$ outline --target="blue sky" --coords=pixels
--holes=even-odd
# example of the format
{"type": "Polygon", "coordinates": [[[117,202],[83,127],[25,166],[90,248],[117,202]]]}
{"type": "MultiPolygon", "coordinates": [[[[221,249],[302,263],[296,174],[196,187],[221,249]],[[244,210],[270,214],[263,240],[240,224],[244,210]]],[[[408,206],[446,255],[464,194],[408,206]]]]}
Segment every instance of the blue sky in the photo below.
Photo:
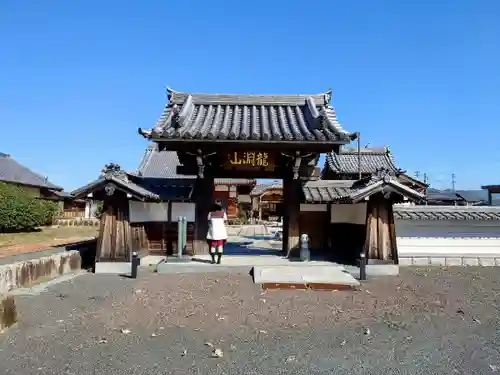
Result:
{"type": "Polygon", "coordinates": [[[495,0],[416,1],[374,0],[343,1],[255,0],[251,2],[223,1],[154,0],[142,1],[32,1],[0,1],[0,151],[12,154],[16,159],[68,190],[78,187],[95,178],[104,164],[113,161],[130,170],[136,168],[147,142],[135,132],[138,127],[148,128],[154,125],[166,101],[165,86],[180,91],[232,93],[319,93],[333,87],[332,103],[345,129],[361,132],[362,143],[374,146],[390,145],[399,165],[410,172],[425,171],[434,187],[451,187],[451,174],[456,173],[457,188],[477,188],[482,184],[500,182],[499,122],[500,116],[500,2],[495,0]]]}

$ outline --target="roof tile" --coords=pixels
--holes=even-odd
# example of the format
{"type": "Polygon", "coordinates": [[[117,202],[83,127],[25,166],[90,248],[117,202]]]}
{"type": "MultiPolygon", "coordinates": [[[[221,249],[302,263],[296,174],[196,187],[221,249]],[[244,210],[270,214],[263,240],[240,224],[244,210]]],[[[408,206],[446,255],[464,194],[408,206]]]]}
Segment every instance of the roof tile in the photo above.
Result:
{"type": "MultiPolygon", "coordinates": [[[[396,173],[401,172],[401,170],[397,167],[393,157],[388,148],[360,148],[361,173],[367,174],[365,173],[374,174],[379,169],[384,169],[396,173]]],[[[334,152],[329,153],[326,158],[325,167],[336,173],[343,174],[359,174],[358,150],[353,148],[342,148],[338,154],[334,152]]]]}
{"type": "Polygon", "coordinates": [[[463,220],[496,221],[500,221],[500,207],[479,207],[457,206],[394,206],[394,213],[395,219],[404,220],[463,220]]]}

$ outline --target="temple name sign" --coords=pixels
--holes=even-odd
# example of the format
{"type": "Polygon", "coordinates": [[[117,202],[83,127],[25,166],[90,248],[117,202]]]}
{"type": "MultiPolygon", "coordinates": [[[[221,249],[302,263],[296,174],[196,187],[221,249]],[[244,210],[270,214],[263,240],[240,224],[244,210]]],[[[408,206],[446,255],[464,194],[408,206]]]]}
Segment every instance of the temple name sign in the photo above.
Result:
{"type": "Polygon", "coordinates": [[[224,164],[225,169],[248,170],[258,170],[258,169],[271,171],[274,170],[275,164],[274,160],[273,155],[266,152],[255,151],[251,151],[239,152],[235,151],[227,154],[227,159],[224,164]]]}

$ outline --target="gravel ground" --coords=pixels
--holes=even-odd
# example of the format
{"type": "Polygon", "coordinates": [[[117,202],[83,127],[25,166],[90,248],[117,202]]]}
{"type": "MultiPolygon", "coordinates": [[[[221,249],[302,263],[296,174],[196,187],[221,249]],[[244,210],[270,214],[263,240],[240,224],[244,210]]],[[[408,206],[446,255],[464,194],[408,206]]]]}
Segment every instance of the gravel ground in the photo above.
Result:
{"type": "Polygon", "coordinates": [[[21,322],[0,336],[0,374],[286,374],[486,374],[500,372],[499,314],[500,274],[497,268],[402,269],[401,276],[369,280],[358,292],[262,291],[247,274],[222,273],[158,275],[144,272],[135,280],[120,277],[87,274],[51,287],[40,295],[16,297],[21,322]],[[223,358],[212,358],[213,349],[222,349],[223,358]]]}

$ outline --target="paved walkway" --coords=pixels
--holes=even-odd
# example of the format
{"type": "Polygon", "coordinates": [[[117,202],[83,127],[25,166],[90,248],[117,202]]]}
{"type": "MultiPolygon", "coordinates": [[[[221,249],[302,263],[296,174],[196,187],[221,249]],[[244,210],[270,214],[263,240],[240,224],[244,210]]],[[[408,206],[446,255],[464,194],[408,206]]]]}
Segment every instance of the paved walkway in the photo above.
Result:
{"type": "Polygon", "coordinates": [[[239,236],[248,237],[264,236],[268,236],[270,233],[268,229],[265,225],[244,225],[240,230],[238,234],[239,236]]]}

